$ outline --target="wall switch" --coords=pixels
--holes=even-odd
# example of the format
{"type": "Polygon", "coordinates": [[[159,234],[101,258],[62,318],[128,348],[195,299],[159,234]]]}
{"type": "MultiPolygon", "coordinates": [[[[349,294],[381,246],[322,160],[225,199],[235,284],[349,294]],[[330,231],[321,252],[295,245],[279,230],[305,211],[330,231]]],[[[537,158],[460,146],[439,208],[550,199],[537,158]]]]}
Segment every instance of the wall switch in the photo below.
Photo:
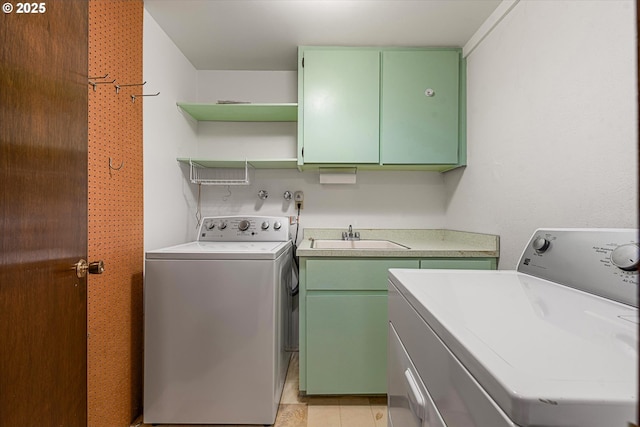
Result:
{"type": "Polygon", "coordinates": [[[304,195],[302,191],[296,191],[294,194],[294,199],[296,206],[296,208],[303,209],[303,207],[304,195]]]}

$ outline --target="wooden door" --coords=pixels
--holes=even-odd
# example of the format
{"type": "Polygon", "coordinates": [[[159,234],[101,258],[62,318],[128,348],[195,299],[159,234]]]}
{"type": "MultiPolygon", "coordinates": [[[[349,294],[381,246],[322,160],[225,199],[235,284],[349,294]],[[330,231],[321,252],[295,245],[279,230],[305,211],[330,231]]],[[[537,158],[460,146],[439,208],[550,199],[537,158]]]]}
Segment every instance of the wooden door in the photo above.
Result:
{"type": "Polygon", "coordinates": [[[86,0],[48,0],[37,13],[3,13],[0,34],[0,343],[0,426],[82,426],[87,424],[87,300],[86,279],[78,279],[72,266],[87,254],[87,130],[88,9],[86,0]]]}

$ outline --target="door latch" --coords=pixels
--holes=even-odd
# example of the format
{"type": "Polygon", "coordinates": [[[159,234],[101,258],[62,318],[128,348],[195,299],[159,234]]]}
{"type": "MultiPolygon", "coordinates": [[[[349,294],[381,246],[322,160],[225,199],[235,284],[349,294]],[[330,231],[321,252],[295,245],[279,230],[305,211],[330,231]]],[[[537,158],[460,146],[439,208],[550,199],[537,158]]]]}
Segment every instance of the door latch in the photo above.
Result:
{"type": "Polygon", "coordinates": [[[86,277],[87,272],[90,274],[102,274],[105,270],[104,266],[104,262],[101,260],[89,263],[85,259],[80,259],[75,265],[74,263],[73,269],[75,269],[77,277],[80,278],[86,277]]]}

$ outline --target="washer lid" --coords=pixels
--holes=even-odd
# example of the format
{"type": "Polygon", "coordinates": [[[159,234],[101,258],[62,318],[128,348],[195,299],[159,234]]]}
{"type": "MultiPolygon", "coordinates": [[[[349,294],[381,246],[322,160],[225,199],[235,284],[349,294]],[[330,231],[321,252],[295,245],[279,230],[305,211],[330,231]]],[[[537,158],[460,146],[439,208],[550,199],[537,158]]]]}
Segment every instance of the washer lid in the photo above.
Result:
{"type": "Polygon", "coordinates": [[[637,384],[638,347],[637,324],[626,319],[637,317],[638,312],[635,308],[524,274],[511,271],[392,270],[389,277],[416,310],[509,417],[517,424],[523,426],[603,426],[602,420],[635,419],[637,410],[637,384]]]}
{"type": "Polygon", "coordinates": [[[275,259],[292,246],[291,240],[286,242],[192,242],[146,252],[146,259],[240,259],[244,260],[259,259],[275,259]]]}

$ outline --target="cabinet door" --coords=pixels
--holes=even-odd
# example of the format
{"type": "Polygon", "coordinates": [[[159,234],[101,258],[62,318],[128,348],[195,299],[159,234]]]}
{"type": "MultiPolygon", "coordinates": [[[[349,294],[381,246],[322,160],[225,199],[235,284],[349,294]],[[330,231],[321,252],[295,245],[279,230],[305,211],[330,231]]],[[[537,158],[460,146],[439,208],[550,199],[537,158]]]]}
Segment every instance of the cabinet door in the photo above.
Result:
{"type": "Polygon", "coordinates": [[[382,56],[381,146],[381,163],[386,164],[457,164],[458,157],[459,51],[383,51],[382,56]],[[424,94],[429,88],[433,91],[432,97],[424,94]]]}
{"type": "Polygon", "coordinates": [[[301,76],[303,80],[303,91],[301,103],[303,110],[302,118],[303,154],[304,163],[379,163],[379,52],[375,50],[343,50],[308,50],[304,52],[304,65],[301,76]]]}
{"type": "Polygon", "coordinates": [[[459,259],[451,258],[449,259],[426,259],[420,261],[420,269],[451,269],[474,270],[496,270],[496,258],[477,258],[473,259],[467,258],[459,259]]]}
{"type": "Polygon", "coordinates": [[[419,261],[415,259],[311,259],[306,262],[307,279],[306,286],[308,291],[321,290],[377,290],[386,291],[388,286],[388,269],[393,268],[419,268],[419,261]]]}
{"type": "Polygon", "coordinates": [[[387,296],[386,292],[375,294],[316,294],[307,296],[307,394],[386,394],[387,336],[388,319],[387,312],[387,296]]]}

